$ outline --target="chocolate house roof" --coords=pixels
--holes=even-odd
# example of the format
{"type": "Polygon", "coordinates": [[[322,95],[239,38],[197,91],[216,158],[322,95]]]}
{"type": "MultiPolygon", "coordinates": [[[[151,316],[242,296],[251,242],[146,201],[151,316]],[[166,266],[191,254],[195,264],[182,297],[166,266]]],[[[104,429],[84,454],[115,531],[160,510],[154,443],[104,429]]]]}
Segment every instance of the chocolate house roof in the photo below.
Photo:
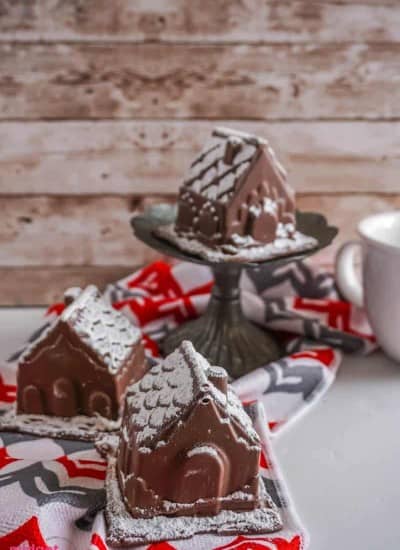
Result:
{"type": "Polygon", "coordinates": [[[106,366],[111,374],[116,374],[125,363],[132,351],[132,347],[140,340],[141,334],[140,330],[131,324],[129,320],[104,300],[96,286],[90,285],[84,290],[77,297],[49,327],[39,338],[34,341],[24,353],[22,359],[26,360],[35,350],[41,341],[46,339],[49,334],[54,331],[59,324],[63,323],[67,325],[91,351],[95,353],[106,366]]]}
{"type": "Polygon", "coordinates": [[[198,193],[210,200],[224,202],[228,202],[236,190],[239,183],[244,180],[244,174],[249,170],[253,160],[263,151],[270,165],[279,178],[286,180],[286,172],[277,159],[274,152],[266,140],[259,137],[234,130],[223,128],[216,128],[213,133],[213,137],[194,161],[191,166],[187,177],[184,181],[184,185],[187,189],[198,193]]]}
{"type": "MultiPolygon", "coordinates": [[[[215,401],[226,417],[240,426],[251,444],[257,444],[259,440],[250,420],[236,395],[229,388],[226,395],[215,386],[208,378],[209,373],[215,374],[215,367],[211,367],[205,358],[197,352],[189,341],[185,341],[164,360],[151,368],[142,379],[130,386],[127,396],[128,430],[135,432],[138,447],[149,447],[160,442],[164,431],[180,421],[199,399],[207,396],[215,401]]],[[[125,440],[129,437],[125,432],[125,440]]]]}

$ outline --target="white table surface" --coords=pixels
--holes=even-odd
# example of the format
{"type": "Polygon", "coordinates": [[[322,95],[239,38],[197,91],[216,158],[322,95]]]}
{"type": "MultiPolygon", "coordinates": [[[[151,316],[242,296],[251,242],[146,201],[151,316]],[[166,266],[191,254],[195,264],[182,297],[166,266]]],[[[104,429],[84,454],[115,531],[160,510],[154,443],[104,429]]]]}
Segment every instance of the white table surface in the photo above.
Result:
{"type": "MultiPolygon", "coordinates": [[[[369,550],[400,549],[400,485],[399,481],[400,457],[400,366],[387,359],[379,352],[367,358],[346,357],[339,371],[337,379],[324,398],[308,413],[273,442],[281,469],[286,479],[298,511],[311,536],[311,550],[369,550]]],[[[38,325],[42,318],[43,308],[18,309],[2,308],[0,312],[0,347],[3,358],[13,351],[38,325]]]]}

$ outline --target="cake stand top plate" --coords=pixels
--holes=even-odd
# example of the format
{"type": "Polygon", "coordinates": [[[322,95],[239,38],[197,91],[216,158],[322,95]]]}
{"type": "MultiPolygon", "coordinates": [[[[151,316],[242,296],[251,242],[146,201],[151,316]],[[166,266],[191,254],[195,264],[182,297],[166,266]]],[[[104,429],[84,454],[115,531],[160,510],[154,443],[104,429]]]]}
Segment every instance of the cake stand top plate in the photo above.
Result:
{"type": "MultiPolygon", "coordinates": [[[[174,223],[177,212],[176,206],[168,204],[158,204],[149,208],[142,214],[134,216],[131,220],[131,224],[136,237],[147,245],[165,255],[185,261],[214,267],[221,264],[221,262],[213,262],[182,251],[178,247],[154,234],[154,229],[159,226],[174,223]]],[[[256,268],[266,264],[272,267],[294,261],[298,261],[317,252],[330,244],[338,232],[337,227],[328,225],[326,218],[321,213],[296,211],[296,219],[297,229],[304,234],[316,238],[318,245],[312,249],[288,253],[265,261],[248,263],[244,262],[232,262],[231,265],[238,265],[249,268],[256,268]]]]}

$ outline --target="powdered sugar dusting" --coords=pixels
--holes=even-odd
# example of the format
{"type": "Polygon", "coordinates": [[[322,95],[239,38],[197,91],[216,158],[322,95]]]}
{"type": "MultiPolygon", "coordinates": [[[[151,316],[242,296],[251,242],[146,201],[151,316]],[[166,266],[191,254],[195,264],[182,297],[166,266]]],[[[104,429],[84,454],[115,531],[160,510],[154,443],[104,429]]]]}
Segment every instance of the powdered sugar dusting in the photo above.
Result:
{"type": "Polygon", "coordinates": [[[44,437],[48,437],[72,439],[87,441],[95,441],[101,435],[108,432],[111,433],[118,431],[121,424],[120,420],[110,420],[98,415],[89,417],[82,415],[66,418],[54,416],[25,414],[16,414],[15,405],[12,405],[4,414],[0,416],[0,430],[21,432],[44,437]]]}
{"type": "Polygon", "coordinates": [[[245,432],[251,441],[246,442],[247,446],[259,445],[259,439],[253,428],[250,420],[237,397],[231,389],[227,390],[227,395],[220,391],[208,378],[208,374],[214,375],[216,369],[221,376],[224,370],[211,367],[206,359],[196,351],[190,342],[186,341],[177,349],[161,362],[151,368],[142,379],[129,387],[126,400],[126,411],[122,432],[124,439],[128,443],[129,433],[134,432],[137,446],[141,449],[154,444],[158,446],[164,443],[161,438],[162,432],[173,423],[178,424],[181,418],[192,404],[196,401],[200,394],[210,396],[224,410],[227,417],[237,423],[245,432]]]}
{"type": "Polygon", "coordinates": [[[278,228],[277,238],[272,243],[262,244],[258,243],[251,237],[242,237],[238,235],[232,237],[234,244],[226,244],[216,248],[212,248],[204,244],[189,234],[185,236],[177,234],[174,225],[166,225],[158,227],[155,231],[156,235],[172,243],[185,252],[198,256],[214,263],[227,262],[260,262],[315,248],[319,244],[316,239],[296,231],[289,237],[284,230],[284,227],[278,228]]]}
{"type": "MultiPolygon", "coordinates": [[[[107,542],[111,545],[125,546],[145,544],[166,540],[175,540],[188,538],[200,533],[233,534],[267,533],[274,532],[282,528],[282,520],[276,507],[267,494],[261,479],[259,489],[260,507],[250,511],[236,511],[224,510],[213,516],[159,516],[143,519],[133,518],[126,509],[116,476],[116,464],[115,457],[109,455],[106,481],[107,503],[106,509],[107,533],[107,542]]],[[[241,498],[240,493],[235,493],[225,498],[241,498]]]]}
{"type": "Polygon", "coordinates": [[[278,202],[271,199],[272,198],[265,197],[260,205],[254,205],[250,206],[249,210],[253,215],[257,217],[261,215],[262,212],[268,213],[274,216],[276,216],[278,209],[278,202]]]}
{"type": "Polygon", "coordinates": [[[140,330],[132,325],[128,319],[104,300],[95,286],[88,286],[73,303],[64,310],[60,320],[67,323],[83,342],[95,352],[105,363],[112,374],[117,373],[131,353],[133,348],[140,338],[140,330]]]}
{"type": "Polygon", "coordinates": [[[259,150],[259,146],[255,143],[247,143],[237,137],[237,141],[242,146],[234,158],[233,163],[227,165],[224,161],[224,156],[227,138],[214,138],[209,141],[203,150],[193,163],[191,167],[188,175],[184,182],[185,186],[211,200],[219,200],[226,202],[230,193],[232,193],[237,183],[242,175],[249,167],[251,161],[259,150]]]}
{"type": "Polygon", "coordinates": [[[131,386],[128,390],[126,402],[129,413],[129,420],[134,426],[138,446],[150,445],[154,438],[193,402],[196,394],[202,385],[208,382],[204,367],[204,358],[196,353],[192,345],[188,342],[184,342],[181,346],[166,358],[163,362],[156,365],[147,372],[142,379],[131,386]]]}

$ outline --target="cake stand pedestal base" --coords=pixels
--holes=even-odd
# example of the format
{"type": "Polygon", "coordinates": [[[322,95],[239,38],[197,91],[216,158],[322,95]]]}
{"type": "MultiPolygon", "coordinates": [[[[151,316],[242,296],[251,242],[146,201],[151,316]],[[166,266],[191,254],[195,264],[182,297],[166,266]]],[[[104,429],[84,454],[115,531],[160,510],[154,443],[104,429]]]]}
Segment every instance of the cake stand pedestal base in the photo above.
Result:
{"type": "Polygon", "coordinates": [[[242,269],[253,269],[274,270],[290,262],[301,260],[330,244],[337,232],[337,228],[328,225],[326,219],[320,213],[296,212],[296,224],[299,231],[316,239],[318,243],[314,249],[299,251],[261,262],[252,263],[222,262],[218,263],[206,260],[183,251],[173,244],[158,236],[155,232],[160,226],[174,224],[176,217],[176,207],[166,204],[159,204],[150,208],[140,215],[134,217],[131,221],[135,236],[147,245],[165,255],[189,262],[210,267],[214,274],[215,282],[209,304],[205,313],[198,319],[180,326],[167,335],[161,345],[163,353],[167,354],[175,350],[183,340],[190,340],[197,350],[215,365],[224,367],[232,378],[238,378],[254,369],[279,358],[283,352],[275,338],[271,333],[247,320],[241,308],[239,282],[242,269]]]}
{"type": "Polygon", "coordinates": [[[243,265],[217,264],[212,266],[215,282],[206,312],[198,319],[184,324],[173,331],[162,341],[162,350],[166,355],[176,349],[183,340],[188,340],[192,342],[196,350],[206,357],[211,364],[224,367],[233,379],[240,377],[256,368],[278,359],[283,352],[272,334],[248,321],[243,312],[240,301],[240,289],[239,284],[243,265]]]}

